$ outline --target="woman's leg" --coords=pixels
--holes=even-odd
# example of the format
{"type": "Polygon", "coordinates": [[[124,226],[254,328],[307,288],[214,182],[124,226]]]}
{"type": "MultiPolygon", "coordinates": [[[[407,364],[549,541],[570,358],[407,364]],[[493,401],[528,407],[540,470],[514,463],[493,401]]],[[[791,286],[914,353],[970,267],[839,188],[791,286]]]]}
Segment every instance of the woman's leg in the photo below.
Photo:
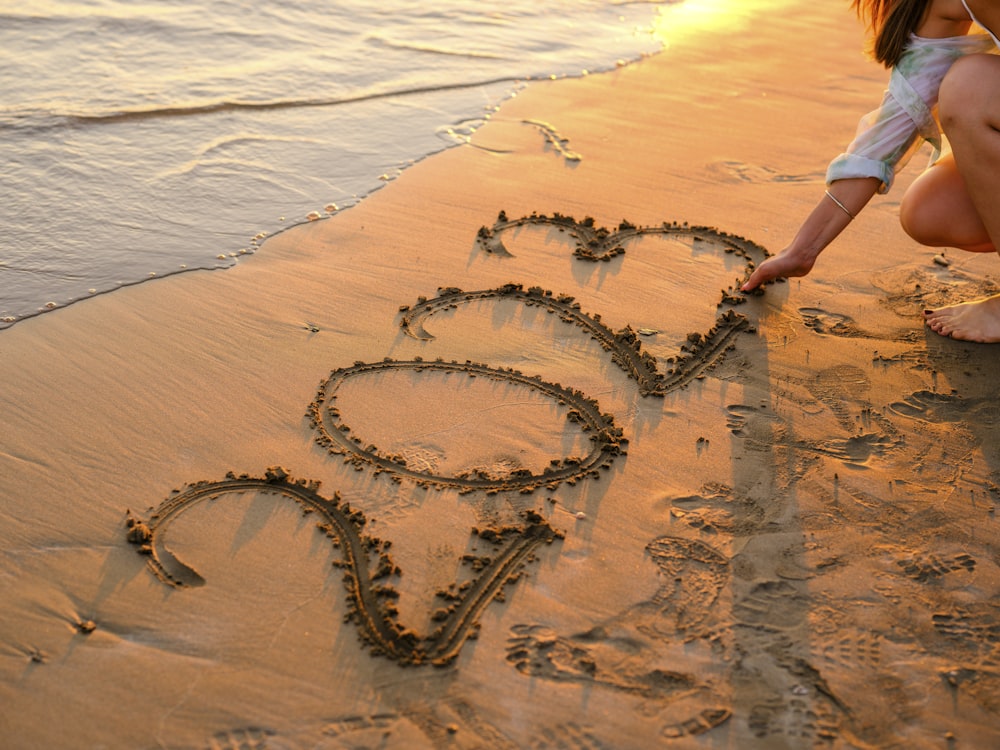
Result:
{"type": "MultiPolygon", "coordinates": [[[[986,232],[986,237],[994,248],[1000,248],[1000,55],[971,55],[957,61],[945,78],[941,88],[939,104],[942,123],[952,147],[954,161],[969,198],[986,232]]],[[[937,333],[958,339],[989,343],[1000,342],[1000,295],[925,312],[926,323],[937,333]]]]}
{"type": "Polygon", "coordinates": [[[904,194],[900,208],[900,221],[905,232],[920,244],[932,247],[951,247],[974,252],[992,252],[996,250],[972,200],[956,164],[953,154],[948,152],[914,181],[904,194]]]}

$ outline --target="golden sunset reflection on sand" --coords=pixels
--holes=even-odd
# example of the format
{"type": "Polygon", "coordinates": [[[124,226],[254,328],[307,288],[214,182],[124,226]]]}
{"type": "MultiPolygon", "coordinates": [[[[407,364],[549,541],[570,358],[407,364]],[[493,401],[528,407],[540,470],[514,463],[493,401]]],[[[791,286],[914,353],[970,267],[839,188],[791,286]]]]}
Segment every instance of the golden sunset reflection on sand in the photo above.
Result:
{"type": "Polygon", "coordinates": [[[666,47],[693,33],[703,36],[707,30],[734,32],[746,29],[752,19],[758,19],[761,10],[770,11],[780,11],[790,4],[787,0],[684,0],[684,2],[662,6],[653,26],[653,36],[666,47]]]}

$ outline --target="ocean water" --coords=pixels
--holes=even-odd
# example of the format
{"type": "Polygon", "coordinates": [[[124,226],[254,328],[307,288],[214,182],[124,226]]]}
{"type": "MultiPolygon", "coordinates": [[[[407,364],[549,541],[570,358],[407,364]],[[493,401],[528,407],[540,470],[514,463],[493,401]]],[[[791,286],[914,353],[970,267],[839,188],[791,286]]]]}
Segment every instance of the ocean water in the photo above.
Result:
{"type": "Polygon", "coordinates": [[[0,0],[0,327],[126,285],[186,270],[227,267],[258,249],[262,239],[289,226],[350,207],[421,158],[464,141],[526,79],[606,70],[660,49],[651,28],[664,3],[611,0],[436,0],[325,0],[0,0]]]}

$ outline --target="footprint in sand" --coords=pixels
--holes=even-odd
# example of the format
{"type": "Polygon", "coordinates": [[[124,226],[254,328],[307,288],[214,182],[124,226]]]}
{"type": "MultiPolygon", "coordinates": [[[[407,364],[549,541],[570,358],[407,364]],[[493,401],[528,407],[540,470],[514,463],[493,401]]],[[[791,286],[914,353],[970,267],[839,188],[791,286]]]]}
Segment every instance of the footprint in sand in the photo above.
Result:
{"type": "Polygon", "coordinates": [[[658,669],[644,670],[645,659],[635,658],[643,653],[641,644],[627,641],[616,643],[599,629],[571,638],[560,637],[548,627],[537,625],[516,625],[508,642],[507,659],[521,674],[561,682],[569,682],[608,688],[654,700],[669,702],[684,698],[694,698],[696,703],[709,703],[707,707],[697,710],[681,721],[667,723],[661,729],[661,735],[668,740],[703,734],[727,721],[732,714],[694,675],[658,669]],[[622,658],[632,654],[632,659],[622,658]]]}
{"type": "Polygon", "coordinates": [[[705,733],[726,722],[732,715],[730,709],[719,707],[705,709],[685,721],[675,724],[668,724],[662,728],[661,735],[668,739],[679,739],[685,736],[697,736],[705,733]]]}
{"type": "Polygon", "coordinates": [[[669,740],[704,733],[730,719],[729,703],[691,672],[647,668],[650,662],[667,657],[683,663],[697,643],[711,649],[724,648],[720,641],[723,625],[711,623],[717,617],[716,602],[729,580],[729,559],[703,542],[675,537],[659,537],[646,546],[661,575],[661,587],[651,600],[639,603],[586,632],[566,637],[543,625],[516,625],[508,641],[507,659],[520,673],[549,680],[598,686],[668,703],[684,698],[686,718],[663,725],[661,735],[669,740]],[[669,656],[655,657],[666,646],[669,656]]]}
{"type": "Polygon", "coordinates": [[[807,388],[817,400],[831,411],[848,434],[853,434],[857,428],[852,414],[851,405],[870,407],[867,396],[871,388],[870,380],[864,370],[852,365],[844,364],[818,371],[815,376],[805,382],[807,388]]]}
{"type": "Polygon", "coordinates": [[[919,317],[921,309],[940,307],[968,300],[992,296],[1000,292],[1000,287],[993,281],[986,279],[976,279],[956,270],[954,266],[946,270],[939,268],[933,270],[903,266],[873,274],[871,282],[885,294],[884,300],[887,307],[901,317],[919,317]]]}
{"type": "MultiPolygon", "coordinates": [[[[296,746],[305,747],[329,748],[333,750],[365,750],[377,748],[414,747],[425,748],[442,746],[449,735],[448,724],[436,716],[433,711],[419,707],[412,710],[345,716],[330,720],[321,730],[321,738],[296,746]]],[[[499,749],[508,750],[501,745],[495,745],[499,749]]]]}
{"type": "Polygon", "coordinates": [[[913,393],[901,401],[892,403],[889,407],[891,411],[902,416],[934,423],[949,423],[965,421],[973,421],[977,424],[988,426],[1000,423],[1000,408],[993,399],[968,399],[956,394],[946,394],[925,390],[920,390],[913,393]]]}
{"type": "Polygon", "coordinates": [[[917,554],[896,561],[898,566],[906,576],[920,583],[935,581],[951,573],[962,571],[970,573],[976,569],[976,559],[965,553],[961,553],[942,557],[934,554],[917,554]]]}
{"type": "Polygon", "coordinates": [[[945,639],[946,646],[943,650],[956,661],[956,666],[944,671],[942,676],[946,683],[954,689],[968,694],[983,708],[1000,717],[1000,605],[993,602],[976,602],[947,612],[937,613],[932,616],[935,631],[945,639]]]}
{"type": "Polygon", "coordinates": [[[268,730],[254,727],[250,727],[219,732],[213,735],[208,744],[209,750],[281,750],[290,749],[293,745],[286,744],[275,736],[275,732],[268,730]]]}
{"type": "MultiPolygon", "coordinates": [[[[856,434],[846,438],[832,438],[815,441],[795,440],[789,439],[784,421],[768,409],[738,404],[727,406],[727,426],[734,435],[744,439],[747,450],[765,451],[779,445],[826,456],[851,464],[865,464],[871,457],[882,455],[896,448],[901,443],[894,433],[874,432],[856,434]]],[[[846,409],[841,402],[836,402],[840,411],[846,414],[846,409]]],[[[862,410],[870,418],[871,410],[862,410]]]]}
{"type": "Polygon", "coordinates": [[[522,674],[562,682],[574,682],[607,687],[651,699],[667,699],[689,693],[698,686],[693,675],[657,669],[645,672],[641,663],[621,664],[621,646],[626,645],[632,650],[633,644],[617,643],[596,631],[569,638],[559,636],[552,629],[539,625],[515,625],[508,641],[507,660],[522,674]]]}
{"type": "Polygon", "coordinates": [[[714,617],[713,606],[730,578],[730,564],[728,558],[703,542],[676,537],[660,537],[647,545],[647,550],[660,571],[661,586],[651,601],[659,611],[657,622],[658,630],[665,617],[671,627],[688,640],[704,635],[708,632],[704,626],[714,617]]]}
{"type": "Polygon", "coordinates": [[[744,438],[747,449],[754,450],[768,450],[776,443],[786,443],[785,437],[786,429],[784,421],[768,408],[764,407],[759,408],[752,406],[740,404],[733,404],[726,407],[727,419],[726,425],[735,437],[744,438]]]}
{"type": "Polygon", "coordinates": [[[401,717],[394,713],[384,713],[384,714],[348,716],[332,721],[323,728],[323,735],[331,737],[337,737],[375,730],[380,733],[387,734],[386,730],[390,729],[401,717]]]}
{"type": "Polygon", "coordinates": [[[1000,718],[1000,668],[964,667],[947,668],[941,675],[944,682],[955,691],[967,694],[982,708],[1000,718]]]}
{"type": "Polygon", "coordinates": [[[573,722],[543,727],[538,737],[533,740],[530,746],[530,750],[614,750],[613,746],[601,741],[590,728],[573,722]]]}
{"type": "Polygon", "coordinates": [[[996,405],[985,399],[970,400],[954,394],[941,394],[924,390],[915,392],[903,400],[889,404],[889,412],[913,421],[914,427],[907,435],[907,452],[912,456],[911,461],[916,470],[915,476],[922,481],[954,485],[972,465],[974,454],[984,440],[970,428],[973,423],[988,425],[1000,420],[996,405]]]}
{"type": "Polygon", "coordinates": [[[978,659],[987,658],[991,659],[991,666],[1000,667],[1000,649],[1000,604],[989,602],[979,602],[961,607],[957,607],[954,611],[934,614],[932,618],[935,630],[950,641],[954,646],[970,651],[974,651],[978,659]]]}
{"type": "Polygon", "coordinates": [[[902,401],[895,402],[889,405],[890,410],[899,415],[914,419],[920,419],[931,422],[955,422],[960,420],[968,410],[967,406],[961,397],[953,394],[943,394],[925,390],[921,390],[913,393],[902,401]]]}
{"type": "Polygon", "coordinates": [[[800,308],[799,312],[805,326],[818,333],[852,338],[861,337],[870,337],[870,335],[860,329],[856,324],[853,319],[846,315],[828,312],[820,308],[800,308]]]}
{"type": "Polygon", "coordinates": [[[766,626],[773,628],[795,628],[801,626],[807,615],[810,603],[807,595],[797,586],[783,580],[761,581],[754,585],[747,594],[734,603],[733,614],[737,622],[745,625],[766,626]]]}
{"type": "Polygon", "coordinates": [[[900,642],[905,642],[908,636],[896,629],[886,632],[858,628],[857,616],[869,608],[868,602],[859,600],[854,602],[821,605],[809,615],[810,631],[815,634],[814,651],[820,657],[818,662],[834,694],[843,697],[846,704],[840,715],[842,737],[866,747],[898,746],[901,742],[899,732],[921,715],[926,697],[923,685],[918,681],[906,682],[899,674],[895,654],[900,642]],[[877,699],[854,700],[854,696],[865,695],[865,689],[876,689],[877,699]]]}
{"type": "Polygon", "coordinates": [[[906,343],[912,343],[920,339],[919,329],[908,328],[889,334],[871,332],[862,328],[848,315],[828,311],[821,308],[803,307],[798,310],[804,325],[819,334],[847,338],[859,338],[906,343]]]}
{"type": "Polygon", "coordinates": [[[900,445],[900,440],[882,434],[872,433],[867,433],[842,439],[832,439],[819,441],[813,445],[803,444],[796,446],[837,459],[848,464],[864,464],[874,456],[882,456],[900,445]]]}
{"type": "Polygon", "coordinates": [[[851,711],[838,696],[823,673],[810,662],[817,655],[813,649],[803,649],[797,638],[785,630],[773,628],[764,623],[748,625],[744,623],[737,626],[740,631],[740,649],[747,655],[748,665],[753,664],[755,655],[766,654],[773,666],[779,667],[785,676],[787,692],[770,692],[755,697],[756,701],[750,711],[748,723],[755,736],[762,738],[766,737],[778,747],[789,747],[778,737],[795,738],[792,747],[809,747],[841,738],[844,734],[844,720],[851,718],[851,711]]]}
{"type": "Polygon", "coordinates": [[[783,696],[753,705],[748,720],[748,727],[754,736],[767,742],[766,747],[819,747],[832,743],[840,738],[842,732],[836,715],[826,707],[795,698],[789,699],[783,696]]]}
{"type": "Polygon", "coordinates": [[[862,671],[871,674],[882,667],[882,638],[880,634],[861,630],[845,633],[838,633],[833,640],[825,639],[821,642],[818,650],[825,665],[832,671],[862,671]]]}
{"type": "Polygon", "coordinates": [[[707,164],[707,169],[725,182],[734,183],[802,183],[814,182],[819,183],[823,181],[824,175],[818,172],[802,174],[785,174],[766,166],[756,165],[734,160],[721,160],[707,164]]]}
{"type": "Polygon", "coordinates": [[[753,520],[745,518],[750,510],[761,510],[755,506],[750,506],[746,503],[740,503],[741,521],[737,522],[734,517],[733,507],[734,501],[732,488],[719,484],[708,484],[702,487],[699,494],[670,498],[662,502],[668,506],[671,517],[678,519],[690,527],[708,535],[724,534],[732,535],[745,525],[749,527],[762,518],[762,512],[755,513],[753,520]]]}
{"type": "Polygon", "coordinates": [[[803,382],[806,387],[818,401],[831,411],[845,432],[855,440],[854,444],[844,444],[841,448],[849,453],[864,449],[865,444],[882,451],[894,448],[900,444],[897,430],[890,420],[874,409],[868,399],[871,383],[866,373],[855,365],[841,364],[820,371],[813,377],[803,382]],[[869,432],[858,436],[859,425],[869,432]],[[858,437],[863,438],[862,442],[857,442],[858,437]]]}

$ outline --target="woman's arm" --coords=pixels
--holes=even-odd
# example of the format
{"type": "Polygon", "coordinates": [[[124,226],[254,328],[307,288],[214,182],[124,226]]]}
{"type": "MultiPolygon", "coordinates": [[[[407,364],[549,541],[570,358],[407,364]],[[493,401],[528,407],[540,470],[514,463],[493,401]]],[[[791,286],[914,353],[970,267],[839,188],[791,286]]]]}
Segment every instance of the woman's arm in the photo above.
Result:
{"type": "Polygon", "coordinates": [[[972,37],[921,38],[912,36],[909,46],[891,73],[889,85],[880,107],[862,118],[857,135],[846,151],[832,162],[827,173],[827,180],[832,198],[825,195],[800,228],[791,243],[777,255],[761,264],[742,287],[743,291],[750,291],[775,278],[804,276],[810,272],[818,256],[840,233],[877,192],[885,193],[891,187],[897,169],[902,167],[925,139],[938,148],[940,144],[940,132],[933,113],[942,79],[955,60],[966,54],[992,48],[992,42],[982,34],[972,37]]]}
{"type": "Polygon", "coordinates": [[[878,178],[867,177],[838,180],[831,184],[829,191],[833,198],[825,194],[798,231],[791,243],[777,255],[765,261],[757,267],[741,289],[746,292],[751,291],[766,282],[782,277],[798,277],[808,274],[820,253],[834,240],[878,191],[882,184],[878,178]]]}

